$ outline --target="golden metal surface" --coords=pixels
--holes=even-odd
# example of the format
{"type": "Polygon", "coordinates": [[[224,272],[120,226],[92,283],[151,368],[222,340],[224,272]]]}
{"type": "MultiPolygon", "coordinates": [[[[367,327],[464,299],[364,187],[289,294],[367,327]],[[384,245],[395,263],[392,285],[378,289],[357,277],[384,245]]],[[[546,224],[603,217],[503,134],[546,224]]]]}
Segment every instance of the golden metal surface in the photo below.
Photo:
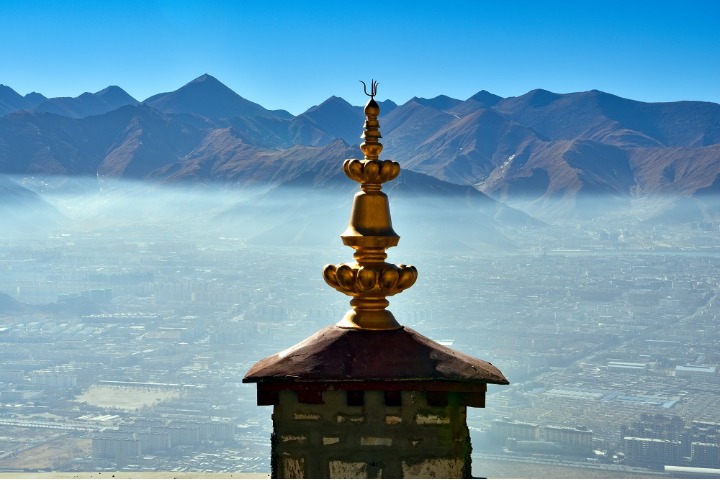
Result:
{"type": "Polygon", "coordinates": [[[370,94],[364,84],[365,92],[370,98],[364,110],[366,117],[362,137],[365,141],[359,146],[366,157],[362,160],[350,159],[345,161],[342,167],[347,177],[361,184],[361,191],[355,194],[348,227],[341,236],[343,243],[354,249],[355,262],[336,265],[326,265],[323,270],[323,277],[328,284],[340,292],[353,297],[350,303],[352,308],[337,325],[346,328],[383,330],[401,327],[387,307],[389,303],[386,297],[399,293],[413,285],[417,278],[417,269],[410,265],[396,265],[385,262],[387,249],[397,245],[400,238],[393,229],[387,195],[381,191],[383,183],[394,179],[401,173],[398,162],[378,159],[383,147],[379,141],[380,136],[378,116],[381,110],[374,98],[377,92],[377,82],[372,81],[370,94]]]}

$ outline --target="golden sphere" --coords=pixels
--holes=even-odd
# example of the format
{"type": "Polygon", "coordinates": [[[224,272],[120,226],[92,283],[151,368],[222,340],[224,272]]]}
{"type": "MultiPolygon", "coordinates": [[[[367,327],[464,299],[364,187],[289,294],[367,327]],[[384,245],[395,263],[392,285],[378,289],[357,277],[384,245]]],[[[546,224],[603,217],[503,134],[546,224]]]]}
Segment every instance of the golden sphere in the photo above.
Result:
{"type": "Polygon", "coordinates": [[[380,112],[380,110],[379,106],[376,101],[372,98],[371,98],[366,105],[364,109],[364,111],[365,115],[369,117],[372,116],[378,116],[380,112]]]}

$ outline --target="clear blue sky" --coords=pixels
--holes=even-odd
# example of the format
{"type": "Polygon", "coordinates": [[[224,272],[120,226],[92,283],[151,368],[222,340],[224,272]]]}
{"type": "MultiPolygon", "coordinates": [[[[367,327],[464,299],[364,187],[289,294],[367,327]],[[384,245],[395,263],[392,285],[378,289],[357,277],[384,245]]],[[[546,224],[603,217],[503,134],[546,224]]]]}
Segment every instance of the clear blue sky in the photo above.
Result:
{"type": "Polygon", "coordinates": [[[716,0],[533,1],[358,1],[184,0],[0,0],[0,82],[23,94],[36,91],[48,96],[74,96],[117,84],[140,101],[159,92],[172,91],[204,73],[211,74],[244,97],[272,109],[283,108],[297,114],[335,94],[358,106],[366,101],[358,80],[379,80],[379,98],[403,103],[414,96],[433,97],[442,93],[462,100],[483,89],[504,97],[520,95],[537,87],[561,93],[596,89],[643,101],[705,100],[720,103],[720,1],[716,0]]]}

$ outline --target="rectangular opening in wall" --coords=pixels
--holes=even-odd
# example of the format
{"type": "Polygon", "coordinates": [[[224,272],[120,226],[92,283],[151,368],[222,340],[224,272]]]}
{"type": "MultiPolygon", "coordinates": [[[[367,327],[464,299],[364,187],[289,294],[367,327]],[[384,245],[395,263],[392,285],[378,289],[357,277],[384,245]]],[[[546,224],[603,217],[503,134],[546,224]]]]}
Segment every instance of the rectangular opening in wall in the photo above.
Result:
{"type": "Polygon", "coordinates": [[[364,391],[360,391],[349,390],[347,393],[347,406],[362,406],[365,404],[364,399],[364,391]]]}
{"type": "Polygon", "coordinates": [[[385,403],[386,406],[401,406],[401,391],[384,391],[385,403]]]}
{"type": "Polygon", "coordinates": [[[308,404],[323,404],[324,402],[322,392],[321,390],[301,390],[297,392],[298,394],[298,402],[308,404]]]}
{"type": "Polygon", "coordinates": [[[460,404],[470,407],[481,408],[485,408],[485,392],[465,392],[460,395],[460,404]]]}
{"type": "Polygon", "coordinates": [[[258,389],[257,394],[257,406],[275,405],[279,404],[279,391],[263,390],[258,389]]]}
{"type": "Polygon", "coordinates": [[[434,406],[443,407],[448,405],[448,392],[438,391],[430,391],[426,393],[427,402],[429,406],[434,406]]]}

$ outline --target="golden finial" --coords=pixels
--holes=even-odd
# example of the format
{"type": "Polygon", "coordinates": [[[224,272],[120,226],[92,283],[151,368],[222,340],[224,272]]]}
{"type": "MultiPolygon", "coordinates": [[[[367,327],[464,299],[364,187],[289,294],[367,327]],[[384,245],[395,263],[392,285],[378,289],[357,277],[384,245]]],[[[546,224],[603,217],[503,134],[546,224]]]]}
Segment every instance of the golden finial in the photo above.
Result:
{"type": "Polygon", "coordinates": [[[361,137],[366,140],[359,146],[365,155],[365,159],[374,160],[378,160],[383,147],[379,140],[381,137],[379,130],[379,123],[378,118],[380,109],[378,104],[375,102],[374,97],[377,93],[378,82],[372,80],[370,93],[367,92],[367,87],[364,81],[359,81],[363,84],[364,92],[370,99],[365,107],[364,112],[366,116],[366,120],[364,126],[364,131],[361,137]]]}
{"type": "Polygon", "coordinates": [[[360,83],[362,83],[364,88],[364,91],[365,95],[370,96],[372,100],[377,94],[377,87],[380,83],[371,79],[371,93],[367,93],[367,86],[364,81],[360,80],[360,83]]]}
{"type": "Polygon", "coordinates": [[[367,86],[363,81],[364,92],[370,99],[364,109],[366,119],[362,136],[365,140],[360,146],[365,156],[364,160],[351,159],[344,161],[343,170],[349,178],[360,183],[361,191],[355,195],[348,227],[341,236],[343,243],[353,248],[356,262],[337,265],[326,265],[323,270],[323,277],[328,284],[339,291],[353,297],[350,303],[352,308],[337,325],[346,328],[383,330],[402,328],[391,313],[385,309],[390,304],[385,297],[397,294],[413,285],[418,277],[416,267],[409,265],[396,265],[385,262],[387,249],[397,245],[400,237],[393,231],[387,195],[381,191],[382,184],[397,177],[400,172],[399,163],[388,160],[378,160],[383,147],[379,141],[380,135],[378,118],[380,110],[375,99],[378,82],[372,80],[370,93],[367,92],[367,86]]]}

